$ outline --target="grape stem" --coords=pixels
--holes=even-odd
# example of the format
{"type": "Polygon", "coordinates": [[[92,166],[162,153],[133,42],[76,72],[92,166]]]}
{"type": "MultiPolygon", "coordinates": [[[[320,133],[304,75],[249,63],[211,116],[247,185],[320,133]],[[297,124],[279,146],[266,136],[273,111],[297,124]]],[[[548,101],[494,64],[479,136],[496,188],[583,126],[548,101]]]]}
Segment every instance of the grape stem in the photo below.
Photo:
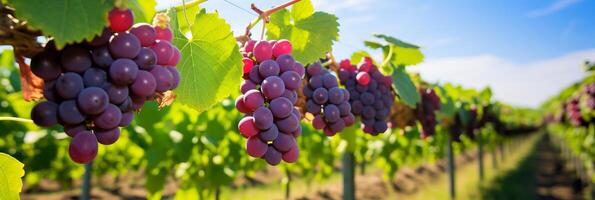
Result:
{"type": "MultiPolygon", "coordinates": [[[[259,16],[258,18],[249,23],[245,30],[244,34],[243,39],[250,36],[250,30],[261,20],[263,20],[263,29],[261,37],[261,40],[264,34],[265,24],[269,22],[270,20],[269,16],[275,12],[285,8],[294,4],[301,1],[302,0],[292,0],[290,1],[285,3],[281,5],[265,10],[264,11],[260,9],[253,3],[251,5],[251,9],[256,12],[259,16]]],[[[242,35],[241,37],[238,37],[238,39],[242,39],[242,35]]]]}
{"type": "Polygon", "coordinates": [[[9,117],[3,116],[5,117],[0,117],[0,121],[9,121],[24,122],[33,123],[33,121],[29,119],[14,117],[9,117]]]}
{"type": "Polygon", "coordinates": [[[393,45],[389,45],[389,50],[388,54],[381,64],[381,67],[384,67],[388,65],[393,58],[394,54],[394,47],[393,45]]]}

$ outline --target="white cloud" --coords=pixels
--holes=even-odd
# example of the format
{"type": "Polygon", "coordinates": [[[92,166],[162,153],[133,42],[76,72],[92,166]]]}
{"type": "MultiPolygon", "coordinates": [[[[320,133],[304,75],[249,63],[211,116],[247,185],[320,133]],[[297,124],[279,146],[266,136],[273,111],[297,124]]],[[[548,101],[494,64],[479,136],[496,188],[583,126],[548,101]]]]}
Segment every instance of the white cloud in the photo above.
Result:
{"type": "Polygon", "coordinates": [[[580,2],[581,0],[556,0],[556,1],[544,8],[539,9],[531,11],[527,14],[527,16],[532,17],[540,17],[552,14],[562,10],[570,6],[580,2]]]}
{"type": "Polygon", "coordinates": [[[428,61],[419,65],[411,68],[411,70],[420,72],[423,78],[430,81],[451,82],[456,84],[460,84],[466,87],[481,88],[488,86],[492,88],[495,98],[514,105],[527,106],[538,106],[544,101],[553,95],[557,94],[560,90],[585,76],[582,68],[582,64],[585,59],[595,59],[595,49],[589,49],[587,50],[572,52],[565,55],[545,60],[528,63],[517,63],[511,62],[493,55],[482,55],[466,57],[448,58],[428,61]]]}

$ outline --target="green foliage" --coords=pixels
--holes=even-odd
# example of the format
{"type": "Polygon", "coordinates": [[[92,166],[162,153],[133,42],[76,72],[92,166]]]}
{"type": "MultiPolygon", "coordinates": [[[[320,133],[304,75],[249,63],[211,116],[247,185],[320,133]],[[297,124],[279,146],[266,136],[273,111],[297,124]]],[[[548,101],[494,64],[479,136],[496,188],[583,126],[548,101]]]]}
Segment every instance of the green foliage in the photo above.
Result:
{"type": "Polygon", "coordinates": [[[177,66],[181,74],[181,81],[179,87],[176,91],[178,97],[176,101],[180,103],[186,104],[200,112],[204,111],[225,98],[239,87],[240,81],[242,64],[238,46],[229,25],[215,13],[207,13],[203,10],[196,14],[194,22],[189,29],[191,37],[187,38],[184,33],[180,31],[176,10],[171,8],[168,12],[171,20],[171,27],[174,34],[173,44],[180,49],[182,56],[180,62],[177,66]]]}
{"type": "Polygon", "coordinates": [[[22,182],[21,177],[23,177],[25,173],[23,169],[24,164],[19,161],[11,156],[4,153],[0,153],[0,199],[20,199],[19,194],[23,185],[22,182]]]}
{"type": "Polygon", "coordinates": [[[18,18],[25,20],[33,27],[42,31],[44,35],[53,37],[58,48],[62,48],[69,43],[80,42],[86,39],[91,40],[95,35],[99,35],[107,24],[107,13],[113,6],[113,0],[107,0],[88,1],[80,0],[58,0],[54,1],[36,0],[10,0],[8,1],[16,10],[16,14],[18,18]]]}
{"type": "Polygon", "coordinates": [[[131,9],[133,11],[134,15],[134,22],[137,23],[143,22],[147,23],[151,23],[153,18],[156,12],[155,7],[157,4],[155,0],[126,0],[125,2],[127,7],[131,9]]]}
{"type": "Polygon", "coordinates": [[[399,66],[394,70],[392,75],[393,81],[393,86],[398,94],[400,99],[407,105],[411,107],[415,107],[416,105],[421,99],[420,95],[414,84],[406,71],[404,66],[399,66]]]}
{"type": "Polygon", "coordinates": [[[337,17],[331,14],[319,11],[315,12],[310,0],[303,0],[293,5],[291,11],[284,9],[278,11],[270,16],[270,23],[267,24],[267,38],[276,40],[283,39],[287,39],[292,42],[293,50],[293,55],[296,60],[306,64],[315,62],[320,58],[324,58],[326,53],[331,51],[333,42],[338,40],[339,25],[337,17]]]}

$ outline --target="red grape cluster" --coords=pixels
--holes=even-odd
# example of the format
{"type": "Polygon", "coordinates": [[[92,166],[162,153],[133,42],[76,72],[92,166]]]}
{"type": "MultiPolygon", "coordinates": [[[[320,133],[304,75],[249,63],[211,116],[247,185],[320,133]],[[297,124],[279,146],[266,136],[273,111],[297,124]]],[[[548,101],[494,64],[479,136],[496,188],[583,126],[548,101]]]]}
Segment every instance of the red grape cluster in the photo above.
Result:
{"type": "Polygon", "coordinates": [[[355,121],[355,117],[351,112],[351,106],[349,103],[350,96],[349,91],[338,87],[337,78],[326,69],[323,68],[319,62],[307,66],[307,77],[308,83],[303,89],[303,95],[307,98],[306,105],[306,112],[310,113],[315,116],[312,122],[314,128],[321,130],[322,129],[327,136],[332,136],[341,131],[346,127],[351,126],[355,121]]]}
{"type": "Polygon", "coordinates": [[[302,115],[294,106],[298,98],[297,90],[300,86],[305,72],[304,66],[295,60],[291,55],[292,49],[291,43],[287,40],[271,41],[257,41],[250,40],[243,48],[243,82],[240,89],[242,93],[236,100],[236,109],[247,115],[239,121],[238,127],[241,134],[248,139],[246,146],[249,156],[261,158],[271,165],[277,165],[282,160],[289,163],[295,162],[300,154],[295,138],[301,135],[301,127],[299,123],[302,115]]]}
{"type": "Polygon", "coordinates": [[[134,115],[133,111],[141,108],[147,99],[153,99],[156,95],[176,88],[180,80],[180,76],[175,66],[180,58],[180,51],[169,42],[173,39],[171,31],[168,27],[151,26],[145,23],[133,24],[133,15],[131,10],[115,8],[108,13],[110,26],[104,29],[102,34],[87,42],[68,45],[61,50],[57,50],[51,41],[43,51],[32,58],[31,63],[31,69],[34,74],[44,80],[44,96],[47,101],[38,103],[31,111],[31,119],[39,126],[48,127],[58,124],[62,125],[66,134],[72,137],[69,148],[69,154],[72,160],[79,163],[87,163],[93,160],[97,153],[98,143],[109,145],[117,141],[120,135],[120,127],[127,127],[133,119],[134,115]]]}
{"type": "Polygon", "coordinates": [[[356,66],[351,64],[349,60],[345,60],[341,61],[338,75],[341,82],[349,92],[350,96],[351,112],[357,116],[361,117],[363,132],[375,135],[385,132],[388,128],[387,121],[390,114],[391,108],[394,102],[395,95],[392,91],[392,78],[389,76],[384,76],[373,63],[370,57],[366,57],[356,66]]]}
{"type": "Polygon", "coordinates": [[[418,120],[422,126],[421,137],[426,139],[427,137],[435,134],[435,127],[437,123],[435,111],[440,109],[440,100],[438,96],[433,89],[429,88],[419,88],[419,92],[421,96],[421,102],[417,104],[416,111],[418,120]]]}
{"type": "Polygon", "coordinates": [[[582,126],[586,123],[581,113],[581,108],[579,104],[580,102],[578,97],[572,97],[566,104],[566,105],[565,109],[571,125],[576,126],[582,126]]]}
{"type": "Polygon", "coordinates": [[[465,127],[465,134],[471,139],[475,139],[475,136],[474,131],[478,128],[478,118],[477,107],[473,105],[474,106],[471,106],[468,112],[469,112],[469,119],[467,124],[465,127]]]}

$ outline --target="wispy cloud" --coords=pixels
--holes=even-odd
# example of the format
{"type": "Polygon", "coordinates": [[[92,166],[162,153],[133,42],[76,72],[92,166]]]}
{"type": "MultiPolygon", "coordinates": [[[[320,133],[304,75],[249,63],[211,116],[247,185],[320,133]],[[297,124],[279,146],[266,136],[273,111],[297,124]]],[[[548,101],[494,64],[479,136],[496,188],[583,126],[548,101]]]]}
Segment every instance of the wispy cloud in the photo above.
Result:
{"type": "Polygon", "coordinates": [[[526,16],[533,17],[540,17],[552,14],[562,10],[569,7],[582,1],[583,0],[556,0],[556,1],[546,7],[528,12],[526,16]]]}
{"type": "Polygon", "coordinates": [[[433,60],[423,63],[416,67],[410,67],[414,71],[419,71],[423,78],[432,81],[448,81],[468,87],[481,88],[490,86],[494,92],[496,99],[516,105],[529,106],[537,106],[551,96],[556,94],[562,89],[575,81],[580,80],[585,74],[582,70],[582,62],[586,59],[595,59],[595,49],[589,49],[587,50],[572,52],[565,55],[549,59],[527,63],[517,63],[492,55],[482,55],[465,57],[449,58],[433,60]]]}

